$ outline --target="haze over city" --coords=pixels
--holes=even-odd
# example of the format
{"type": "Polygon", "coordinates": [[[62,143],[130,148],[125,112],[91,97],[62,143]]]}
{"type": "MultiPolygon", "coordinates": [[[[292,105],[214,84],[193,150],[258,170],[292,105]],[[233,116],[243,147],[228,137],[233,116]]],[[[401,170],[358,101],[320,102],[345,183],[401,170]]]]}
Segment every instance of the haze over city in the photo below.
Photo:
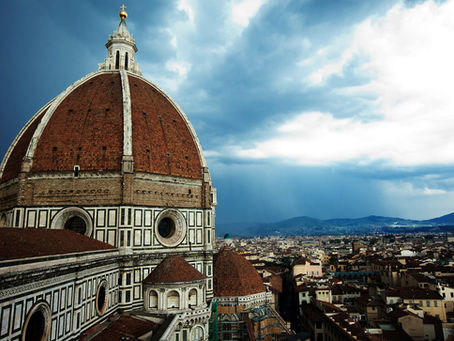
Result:
{"type": "MultiPolygon", "coordinates": [[[[189,117],[202,144],[218,195],[217,223],[229,223],[246,221],[267,222],[303,215],[321,218],[361,217],[372,214],[417,219],[428,219],[452,212],[454,195],[454,133],[454,98],[452,94],[454,75],[454,23],[454,1],[278,1],[254,0],[217,2],[181,0],[177,1],[125,1],[129,15],[127,24],[140,44],[136,58],[145,76],[170,94],[189,117]]],[[[0,152],[3,157],[15,136],[36,111],[66,87],[90,72],[104,59],[107,34],[118,24],[117,7],[110,1],[85,1],[62,2],[21,0],[3,4],[4,50],[0,58],[4,67],[1,85],[0,152]]]]}

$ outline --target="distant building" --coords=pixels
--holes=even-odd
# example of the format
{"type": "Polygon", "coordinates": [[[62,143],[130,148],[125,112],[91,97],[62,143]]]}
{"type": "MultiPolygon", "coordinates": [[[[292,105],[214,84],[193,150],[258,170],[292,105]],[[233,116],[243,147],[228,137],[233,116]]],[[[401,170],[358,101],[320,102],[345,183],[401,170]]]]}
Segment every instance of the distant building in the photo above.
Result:
{"type": "Polygon", "coordinates": [[[293,262],[293,277],[295,277],[301,274],[310,277],[321,277],[323,274],[322,266],[320,262],[314,262],[303,256],[302,256],[293,262]]]}

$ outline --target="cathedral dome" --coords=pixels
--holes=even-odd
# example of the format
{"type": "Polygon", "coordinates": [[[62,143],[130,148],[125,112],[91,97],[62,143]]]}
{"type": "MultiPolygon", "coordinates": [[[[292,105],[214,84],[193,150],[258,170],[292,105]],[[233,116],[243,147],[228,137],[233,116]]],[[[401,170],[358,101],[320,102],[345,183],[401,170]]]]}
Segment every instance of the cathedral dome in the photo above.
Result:
{"type": "Polygon", "coordinates": [[[139,75],[118,70],[96,72],[75,83],[45,106],[33,117],[14,142],[5,159],[1,182],[17,177],[23,166],[24,157],[30,160],[30,172],[64,171],[72,173],[77,166],[79,172],[88,171],[121,171],[123,155],[131,156],[134,163],[134,171],[148,173],[200,179],[202,175],[202,153],[196,136],[187,118],[174,102],[162,90],[139,75]]]}
{"type": "Polygon", "coordinates": [[[0,166],[0,211],[10,209],[16,205],[23,206],[35,205],[54,206],[120,205],[141,205],[167,207],[209,208],[214,199],[210,176],[197,135],[184,112],[163,90],[143,77],[135,58],[137,50],[135,42],[126,25],[126,15],[119,14],[122,20],[106,42],[107,56],[98,66],[98,71],[87,75],[70,86],[38,111],[29,121],[12,143],[0,166]]]}
{"type": "Polygon", "coordinates": [[[213,263],[214,275],[213,273],[214,289],[214,295],[217,297],[240,296],[244,296],[266,292],[262,279],[254,267],[247,259],[227,247],[223,247],[220,252],[214,255],[213,263]]]}

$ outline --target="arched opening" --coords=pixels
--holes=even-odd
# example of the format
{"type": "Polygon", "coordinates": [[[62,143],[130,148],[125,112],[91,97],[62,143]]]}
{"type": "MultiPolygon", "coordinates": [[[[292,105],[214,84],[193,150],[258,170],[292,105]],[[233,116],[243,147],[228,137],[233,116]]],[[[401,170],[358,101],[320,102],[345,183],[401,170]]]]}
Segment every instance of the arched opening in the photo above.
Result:
{"type": "Polygon", "coordinates": [[[197,291],[196,289],[192,289],[189,291],[188,298],[188,303],[190,307],[194,307],[197,306],[197,291]]]}
{"type": "Polygon", "coordinates": [[[157,291],[151,290],[149,294],[149,308],[153,309],[157,309],[158,305],[158,296],[156,292],[157,291]]]}
{"type": "Polygon", "coordinates": [[[172,291],[168,293],[167,298],[167,308],[170,309],[179,309],[179,296],[178,292],[174,291],[172,291]]]}
{"type": "Polygon", "coordinates": [[[204,332],[201,326],[195,326],[192,331],[192,335],[191,340],[195,341],[199,341],[203,340],[204,336],[204,332]]]}
{"type": "Polygon", "coordinates": [[[6,227],[7,225],[7,218],[6,214],[2,214],[0,218],[0,227],[6,227]]]}
{"type": "Polygon", "coordinates": [[[164,238],[170,238],[175,232],[175,225],[174,221],[170,218],[169,217],[165,217],[159,222],[158,229],[159,234],[164,238]]]}
{"type": "Polygon", "coordinates": [[[108,282],[104,281],[98,286],[96,297],[96,309],[98,314],[100,315],[104,314],[105,311],[107,307],[107,283],[108,282]]]}
{"type": "Polygon", "coordinates": [[[50,329],[50,309],[47,304],[42,302],[38,304],[29,312],[28,316],[25,321],[23,330],[22,335],[22,341],[42,341],[47,340],[49,335],[50,329]]]}
{"type": "Polygon", "coordinates": [[[42,339],[44,335],[45,325],[45,318],[42,312],[42,311],[39,310],[34,312],[30,318],[25,334],[25,341],[43,340],[42,339]]]}
{"type": "Polygon", "coordinates": [[[120,61],[120,55],[119,51],[116,51],[116,58],[115,65],[115,69],[119,69],[120,61]]]}
{"type": "Polygon", "coordinates": [[[128,56],[128,52],[126,52],[125,55],[125,70],[128,70],[128,60],[129,60],[128,56]]]}
{"type": "Polygon", "coordinates": [[[70,218],[65,222],[64,229],[72,230],[72,231],[85,235],[87,230],[87,227],[85,222],[81,217],[77,216],[74,216],[70,218]]]}

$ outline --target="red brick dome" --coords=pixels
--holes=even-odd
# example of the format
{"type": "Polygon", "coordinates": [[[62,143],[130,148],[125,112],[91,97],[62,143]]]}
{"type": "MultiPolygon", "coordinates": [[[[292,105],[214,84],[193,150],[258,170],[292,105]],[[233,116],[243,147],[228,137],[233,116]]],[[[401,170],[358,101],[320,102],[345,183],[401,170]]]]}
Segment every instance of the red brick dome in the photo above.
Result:
{"type": "Polygon", "coordinates": [[[213,264],[214,271],[213,275],[214,285],[214,293],[215,297],[245,296],[265,292],[265,288],[262,279],[252,264],[245,258],[229,248],[225,247],[218,253],[214,255],[213,264]]]}
{"type": "Polygon", "coordinates": [[[156,86],[137,74],[117,71],[101,71],[88,75],[71,86],[41,109],[22,130],[8,151],[0,169],[1,182],[5,182],[18,176],[26,159],[30,161],[30,172],[72,172],[77,164],[81,171],[121,171],[125,154],[133,160],[134,172],[140,172],[196,179],[201,179],[204,162],[202,152],[196,135],[186,116],[170,97],[156,86]]]}
{"type": "Polygon", "coordinates": [[[207,278],[206,276],[201,273],[192,266],[185,260],[180,256],[169,256],[162,261],[143,281],[145,283],[166,283],[187,282],[203,280],[207,278]]]}

